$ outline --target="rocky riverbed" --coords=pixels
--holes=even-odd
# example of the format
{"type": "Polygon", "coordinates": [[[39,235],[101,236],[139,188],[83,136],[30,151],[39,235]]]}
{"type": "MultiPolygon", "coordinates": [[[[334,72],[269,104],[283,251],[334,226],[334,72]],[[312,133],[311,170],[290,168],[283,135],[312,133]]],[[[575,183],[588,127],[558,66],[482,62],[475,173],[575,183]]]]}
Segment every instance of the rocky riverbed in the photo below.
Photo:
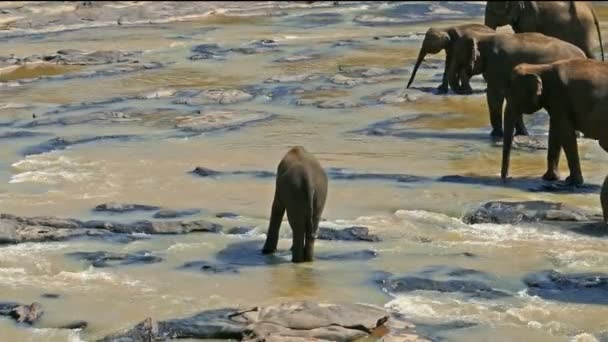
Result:
{"type": "MultiPolygon", "coordinates": [[[[545,167],[548,117],[545,111],[526,117],[531,136],[516,138],[510,181],[499,180],[501,146],[490,139],[483,78],[472,78],[473,95],[436,94],[443,69],[443,55],[427,56],[411,89],[404,89],[427,27],[483,21],[483,2],[145,2],[84,2],[0,2],[0,144],[0,341],[135,341],[209,338],[254,341],[341,341],[361,338],[365,341],[481,340],[602,341],[608,336],[606,228],[601,222],[599,192],[608,164],[608,156],[593,140],[578,139],[586,185],[576,188],[540,180],[545,167]],[[293,265],[290,261],[291,230],[285,220],[277,254],[262,256],[278,161],[292,145],[302,145],[317,156],[329,176],[329,194],[318,237],[314,264],[293,265]]],[[[608,7],[595,3],[603,33],[607,31],[608,7]]]]}

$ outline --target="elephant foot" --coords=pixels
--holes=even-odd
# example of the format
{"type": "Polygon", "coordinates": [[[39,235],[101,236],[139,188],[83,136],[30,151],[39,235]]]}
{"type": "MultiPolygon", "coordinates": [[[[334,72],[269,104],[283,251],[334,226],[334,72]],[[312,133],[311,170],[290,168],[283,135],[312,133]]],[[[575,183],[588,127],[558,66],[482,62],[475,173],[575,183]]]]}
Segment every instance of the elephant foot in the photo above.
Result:
{"type": "Polygon", "coordinates": [[[504,135],[503,132],[503,130],[501,129],[494,128],[490,134],[491,138],[496,141],[497,140],[502,139],[504,135]]]}
{"type": "Polygon", "coordinates": [[[548,170],[542,177],[543,180],[548,181],[556,181],[560,179],[560,177],[558,173],[552,170],[548,170]]]}
{"type": "Polygon", "coordinates": [[[529,133],[525,127],[523,128],[516,128],[515,136],[529,136],[529,133]]]}
{"type": "Polygon", "coordinates": [[[575,176],[569,175],[565,180],[565,184],[569,186],[578,187],[582,186],[584,182],[583,177],[581,176],[575,176]]]}
{"type": "Polygon", "coordinates": [[[262,254],[266,255],[273,254],[276,250],[276,248],[272,249],[274,248],[264,247],[262,250],[262,254]]]}
{"type": "Polygon", "coordinates": [[[440,85],[437,89],[437,93],[440,94],[447,94],[448,92],[448,85],[445,85],[444,84],[440,85]]]}

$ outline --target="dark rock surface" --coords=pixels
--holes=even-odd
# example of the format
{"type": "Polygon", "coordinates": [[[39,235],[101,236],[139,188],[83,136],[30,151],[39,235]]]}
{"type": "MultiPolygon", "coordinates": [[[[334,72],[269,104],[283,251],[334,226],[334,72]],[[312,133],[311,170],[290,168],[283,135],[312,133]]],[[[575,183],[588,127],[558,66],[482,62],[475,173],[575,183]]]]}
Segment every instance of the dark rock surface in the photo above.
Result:
{"type": "Polygon", "coordinates": [[[238,218],[240,215],[237,214],[232,212],[221,212],[214,215],[218,218],[226,218],[231,219],[238,218]]]}
{"type": "Polygon", "coordinates": [[[567,274],[552,270],[547,270],[536,273],[533,273],[526,276],[523,281],[528,287],[528,294],[541,297],[545,299],[571,303],[608,305],[608,274],[600,273],[585,273],[567,274]]]}
{"type": "Polygon", "coordinates": [[[43,298],[52,299],[56,299],[61,297],[60,296],[59,294],[49,293],[45,293],[40,296],[43,298]]]}
{"type": "Polygon", "coordinates": [[[122,213],[128,213],[136,211],[155,211],[160,209],[160,207],[151,205],[133,204],[128,203],[124,203],[108,202],[109,203],[104,203],[96,206],[93,210],[99,212],[122,213]]]}
{"type": "Polygon", "coordinates": [[[43,314],[42,306],[39,303],[35,302],[29,305],[25,305],[16,303],[0,303],[0,315],[6,316],[10,317],[19,323],[23,323],[31,325],[35,324],[43,314]]]}
{"type": "Polygon", "coordinates": [[[139,251],[132,253],[117,253],[101,251],[95,252],[76,252],[67,254],[67,256],[72,258],[88,261],[92,267],[108,267],[129,265],[138,264],[149,264],[161,262],[163,259],[154,255],[148,251],[139,251]]]}
{"type": "Polygon", "coordinates": [[[196,270],[205,273],[215,274],[226,273],[233,273],[235,274],[240,272],[236,266],[229,265],[213,264],[206,261],[191,261],[193,262],[188,262],[182,265],[179,269],[190,270],[196,270]]]}
{"type": "Polygon", "coordinates": [[[232,227],[234,228],[230,228],[226,233],[226,234],[235,235],[242,235],[247,234],[255,230],[255,227],[232,227]]]}
{"type": "Polygon", "coordinates": [[[42,59],[47,62],[66,65],[95,65],[128,62],[132,60],[128,57],[133,57],[136,53],[111,50],[101,51],[87,52],[71,49],[58,50],[57,53],[43,56],[42,59]]]}
{"type": "Polygon", "coordinates": [[[161,210],[156,213],[155,213],[153,217],[157,219],[168,219],[181,218],[183,217],[197,215],[201,213],[201,209],[191,208],[193,209],[175,210],[161,210]]]}
{"type": "Polygon", "coordinates": [[[351,227],[342,229],[336,229],[324,227],[319,227],[317,234],[317,239],[323,240],[356,241],[378,242],[382,240],[377,236],[369,233],[369,229],[366,227],[355,226],[351,227]]]}
{"type": "Polygon", "coordinates": [[[127,141],[136,138],[132,135],[108,135],[104,136],[75,137],[57,137],[49,140],[38,145],[28,147],[24,149],[23,154],[26,155],[32,155],[44,153],[56,150],[62,150],[71,146],[93,142],[110,140],[115,141],[127,141]]]}
{"type": "MultiPolygon", "coordinates": [[[[164,340],[184,338],[253,341],[339,341],[351,341],[379,334],[389,337],[397,337],[386,325],[391,318],[389,314],[382,309],[367,305],[342,303],[332,304],[321,304],[310,302],[295,302],[239,311],[230,308],[205,311],[187,318],[155,322],[150,317],[130,330],[103,338],[103,342],[164,340]]],[[[416,338],[413,324],[408,324],[407,333],[399,332],[399,337],[409,336],[409,341],[423,341],[416,338]]]]}
{"type": "Polygon", "coordinates": [[[599,216],[576,207],[561,203],[541,201],[507,202],[501,201],[492,201],[484,204],[466,213],[463,218],[464,222],[470,224],[486,223],[511,224],[545,221],[562,221],[581,222],[586,221],[599,220],[599,216]]]}
{"type": "Polygon", "coordinates": [[[370,250],[361,250],[357,251],[350,252],[328,253],[317,253],[314,258],[318,260],[331,261],[365,261],[373,259],[377,257],[378,253],[374,251],[370,250]]]}
{"type": "Polygon", "coordinates": [[[178,104],[183,104],[196,106],[214,104],[232,104],[249,101],[253,99],[254,95],[239,89],[232,89],[215,88],[202,91],[192,96],[178,99],[174,102],[178,104]]]}
{"type": "Polygon", "coordinates": [[[7,214],[0,214],[0,242],[5,243],[39,242],[50,241],[59,241],[77,238],[98,238],[114,242],[130,242],[139,238],[131,238],[129,234],[138,233],[151,234],[184,234],[196,232],[205,232],[218,233],[223,229],[220,225],[203,220],[187,221],[138,221],[130,223],[120,223],[102,220],[84,221],[51,217],[20,217],[7,214]]]}

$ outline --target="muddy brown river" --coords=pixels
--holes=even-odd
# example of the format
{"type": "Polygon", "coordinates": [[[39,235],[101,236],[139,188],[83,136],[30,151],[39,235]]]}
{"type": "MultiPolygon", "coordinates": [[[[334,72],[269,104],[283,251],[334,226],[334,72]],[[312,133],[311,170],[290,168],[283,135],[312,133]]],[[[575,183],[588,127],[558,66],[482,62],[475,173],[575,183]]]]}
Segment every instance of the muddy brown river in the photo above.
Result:
{"type": "MultiPolygon", "coordinates": [[[[552,269],[565,274],[608,273],[607,237],[518,224],[465,224],[461,219],[466,211],[490,200],[538,200],[561,202],[600,211],[599,190],[559,193],[541,190],[547,150],[518,148],[511,160],[514,186],[499,183],[501,147],[491,142],[483,78],[473,78],[474,95],[435,95],[443,69],[443,54],[427,57],[411,90],[403,92],[426,28],[483,21],[484,2],[360,2],[279,4],[268,2],[246,11],[217,11],[174,21],[169,14],[158,21],[92,26],[98,21],[60,22],[12,28],[10,22],[31,14],[6,1],[0,43],[5,65],[0,74],[0,212],[22,216],[50,216],[129,222],[140,219],[159,220],[151,210],[116,214],[92,210],[106,202],[146,204],[173,210],[192,209],[186,219],[205,219],[223,226],[224,233],[142,236],[130,243],[85,239],[0,246],[0,302],[41,303],[46,311],[38,325],[30,328],[0,317],[0,341],[92,341],[135,324],[150,316],[160,319],[183,317],[210,308],[255,306],[304,299],[371,303],[405,315],[431,340],[464,341],[605,341],[608,337],[608,307],[604,301],[551,298],[530,293],[522,280],[530,274],[552,269]],[[313,152],[331,175],[323,228],[365,227],[382,242],[317,241],[316,252],[321,256],[338,252],[373,251],[373,258],[327,259],[299,265],[284,262],[274,265],[254,262],[266,233],[275,181],[262,172],[274,172],[281,157],[294,144],[313,152]],[[396,275],[430,275],[436,270],[472,270],[473,278],[508,295],[493,298],[472,297],[459,292],[424,290],[394,293],[382,290],[373,279],[381,271],[396,275]],[[128,253],[145,251],[160,258],[161,262],[103,267],[72,257],[72,253],[97,251],[128,253]],[[70,48],[84,52],[119,51],[124,55],[101,63],[71,63],[56,52],[70,48]],[[237,272],[206,273],[179,267],[193,260],[232,264],[242,262],[237,272]],[[73,331],[49,328],[77,320],[88,321],[87,329],[73,331]],[[190,172],[198,166],[225,173],[204,178],[190,172]],[[9,55],[33,60],[16,66],[7,61],[9,55]],[[232,227],[246,227],[247,234],[226,234],[232,227]],[[56,56],[45,63],[34,56],[56,56]],[[238,216],[216,217],[227,212],[238,216]]],[[[585,183],[600,185],[608,171],[608,156],[594,140],[578,139],[585,183]]],[[[531,134],[545,143],[549,124],[546,112],[527,117],[531,134]]],[[[292,231],[284,220],[278,249],[288,250],[292,231]]],[[[31,3],[22,6],[40,6],[39,17],[72,9],[31,3]]],[[[608,6],[596,4],[603,32],[608,32],[608,6]]],[[[132,9],[151,16],[160,8],[132,9]]],[[[115,10],[127,11],[125,2],[117,2],[115,10]]],[[[562,175],[569,173],[563,156],[562,175]]],[[[289,261],[288,251],[277,257],[289,261]]]]}

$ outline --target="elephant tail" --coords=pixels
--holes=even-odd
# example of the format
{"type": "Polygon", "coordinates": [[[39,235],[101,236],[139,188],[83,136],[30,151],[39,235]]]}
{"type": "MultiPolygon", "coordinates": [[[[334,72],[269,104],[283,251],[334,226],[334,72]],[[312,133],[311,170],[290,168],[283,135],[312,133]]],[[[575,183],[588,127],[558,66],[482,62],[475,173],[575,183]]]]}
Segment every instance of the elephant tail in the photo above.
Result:
{"type": "Polygon", "coordinates": [[[604,53],[604,49],[602,39],[601,32],[599,24],[595,10],[592,5],[589,5],[593,16],[595,26],[597,31],[601,54],[601,60],[603,61],[605,60],[604,53]]]}

